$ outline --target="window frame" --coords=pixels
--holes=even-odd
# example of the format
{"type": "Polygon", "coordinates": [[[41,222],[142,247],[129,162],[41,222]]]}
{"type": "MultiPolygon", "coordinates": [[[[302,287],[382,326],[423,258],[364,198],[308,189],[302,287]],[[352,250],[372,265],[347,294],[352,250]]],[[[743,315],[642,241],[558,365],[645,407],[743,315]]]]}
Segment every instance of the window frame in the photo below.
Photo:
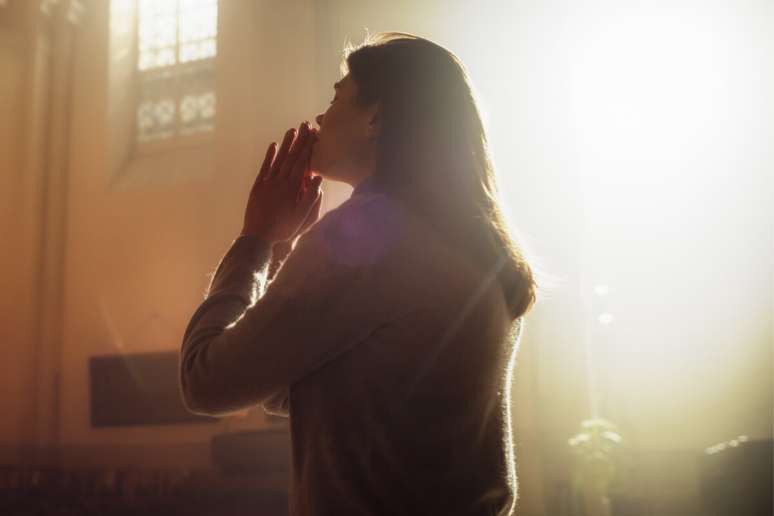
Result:
{"type": "MultiPolygon", "coordinates": [[[[215,54],[208,58],[192,60],[181,64],[179,58],[180,48],[178,35],[175,44],[175,51],[176,61],[174,65],[168,65],[164,67],[152,68],[148,71],[139,69],[140,49],[140,0],[135,0],[134,32],[132,85],[134,108],[132,112],[132,143],[131,155],[136,158],[159,153],[183,150],[189,148],[214,144],[218,118],[217,105],[217,62],[219,55],[219,40],[220,0],[215,0],[217,18],[214,38],[215,42],[215,54]],[[164,69],[174,70],[171,80],[176,81],[174,87],[175,91],[174,98],[176,105],[174,128],[174,133],[168,136],[144,140],[139,140],[139,110],[142,99],[143,85],[145,74],[164,69]],[[202,66],[210,67],[213,78],[213,86],[212,90],[215,97],[215,111],[212,118],[212,128],[181,135],[180,103],[181,99],[178,82],[181,74],[181,69],[192,68],[202,66]]],[[[179,10],[176,32],[179,34],[179,10]]]]}

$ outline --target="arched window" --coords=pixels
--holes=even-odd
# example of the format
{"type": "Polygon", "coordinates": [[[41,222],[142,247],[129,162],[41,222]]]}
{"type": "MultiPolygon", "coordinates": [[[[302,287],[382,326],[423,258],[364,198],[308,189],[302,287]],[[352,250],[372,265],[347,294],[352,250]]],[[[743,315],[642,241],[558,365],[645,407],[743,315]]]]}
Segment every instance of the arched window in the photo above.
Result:
{"type": "Polygon", "coordinates": [[[138,144],[147,142],[180,137],[213,130],[216,106],[214,73],[217,50],[217,0],[139,0],[137,7],[137,51],[136,72],[138,78],[135,139],[138,144]]]}

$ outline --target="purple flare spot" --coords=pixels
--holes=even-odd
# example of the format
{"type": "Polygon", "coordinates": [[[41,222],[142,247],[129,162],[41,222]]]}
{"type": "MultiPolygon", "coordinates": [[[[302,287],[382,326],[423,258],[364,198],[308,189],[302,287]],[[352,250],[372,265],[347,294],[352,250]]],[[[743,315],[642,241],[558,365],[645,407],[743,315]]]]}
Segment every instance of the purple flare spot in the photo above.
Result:
{"type": "Polygon", "coordinates": [[[337,209],[330,213],[332,216],[329,224],[325,228],[325,240],[330,258],[338,263],[350,266],[361,266],[375,263],[384,257],[399,237],[400,229],[400,220],[397,206],[385,194],[363,194],[349,199],[337,209]]]}

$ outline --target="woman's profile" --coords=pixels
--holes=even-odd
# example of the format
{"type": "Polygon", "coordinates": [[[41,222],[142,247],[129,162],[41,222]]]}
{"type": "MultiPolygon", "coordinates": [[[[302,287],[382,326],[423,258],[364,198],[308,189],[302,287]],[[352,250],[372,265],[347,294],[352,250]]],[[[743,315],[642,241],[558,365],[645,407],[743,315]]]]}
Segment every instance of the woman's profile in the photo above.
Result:
{"type": "Polygon", "coordinates": [[[335,95],[326,112],[315,117],[319,130],[306,123],[286,133],[281,145],[271,143],[248,199],[243,228],[219,263],[203,300],[186,328],[181,349],[179,379],[183,402],[194,413],[220,415],[259,405],[269,413],[289,417],[292,443],[291,515],[509,515],[515,512],[518,490],[510,415],[511,378],[526,314],[535,303],[537,287],[533,273],[505,220],[484,127],[464,65],[446,48],[415,35],[393,32],[370,36],[358,47],[347,47],[335,95]],[[352,185],[352,197],[320,218],[322,177],[352,185]]]}

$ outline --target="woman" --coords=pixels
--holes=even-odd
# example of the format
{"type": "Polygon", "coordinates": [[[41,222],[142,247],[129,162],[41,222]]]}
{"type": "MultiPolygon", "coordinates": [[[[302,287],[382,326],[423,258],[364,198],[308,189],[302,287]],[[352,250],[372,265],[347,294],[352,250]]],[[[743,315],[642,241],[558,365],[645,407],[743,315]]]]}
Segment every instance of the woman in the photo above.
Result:
{"type": "Polygon", "coordinates": [[[195,413],[219,415],[261,404],[266,411],[290,417],[294,476],[290,489],[290,514],[513,515],[518,495],[509,406],[510,380],[525,316],[536,300],[536,285],[530,268],[511,238],[502,213],[485,133],[464,67],[451,52],[425,39],[405,33],[388,33],[369,38],[357,48],[348,47],[335,97],[325,114],[318,115],[319,132],[305,124],[287,133],[279,151],[271,144],[248,200],[243,229],[219,264],[206,296],[185,331],[180,364],[180,388],[186,406],[195,413]],[[355,189],[347,201],[318,220],[322,177],[350,184],[355,189]],[[301,236],[272,281],[268,274],[273,251],[301,236]]]}

